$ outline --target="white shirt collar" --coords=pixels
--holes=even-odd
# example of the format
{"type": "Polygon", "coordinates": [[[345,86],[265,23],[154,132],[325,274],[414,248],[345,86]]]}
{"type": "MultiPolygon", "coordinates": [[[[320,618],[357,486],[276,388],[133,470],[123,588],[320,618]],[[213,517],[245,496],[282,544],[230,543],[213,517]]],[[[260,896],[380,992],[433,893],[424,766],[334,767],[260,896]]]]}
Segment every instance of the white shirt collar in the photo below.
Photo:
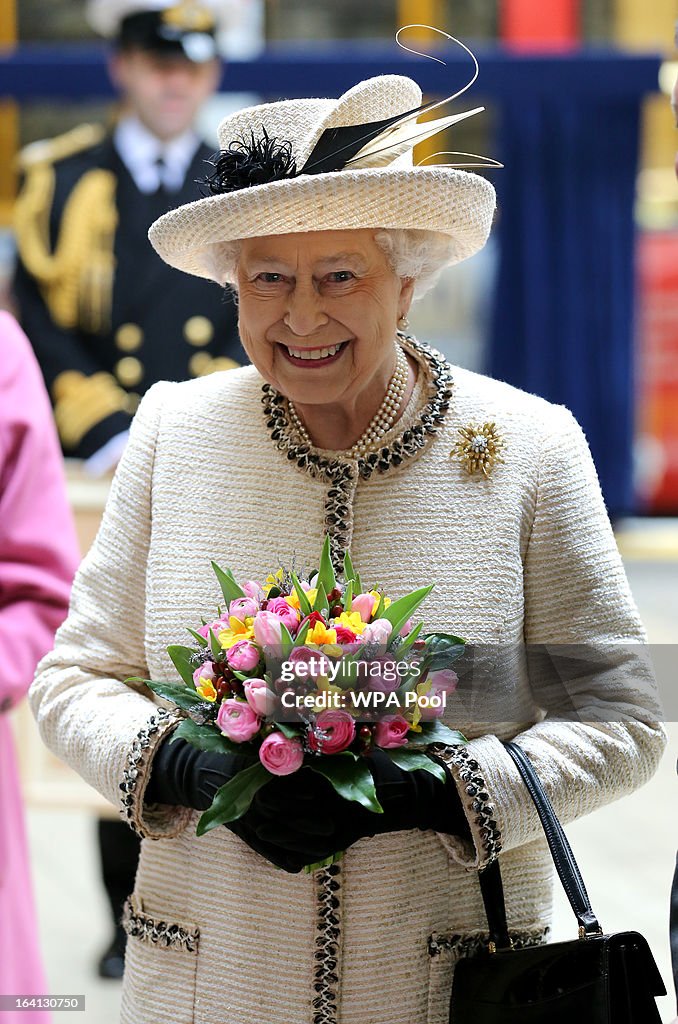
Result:
{"type": "Polygon", "coordinates": [[[128,115],[119,121],[114,132],[114,145],[140,191],[149,194],[154,192],[163,184],[168,191],[178,191],[183,185],[187,171],[200,143],[199,136],[191,129],[165,144],[151,133],[135,115],[128,115]],[[158,158],[162,158],[164,166],[161,170],[157,164],[158,158]]]}

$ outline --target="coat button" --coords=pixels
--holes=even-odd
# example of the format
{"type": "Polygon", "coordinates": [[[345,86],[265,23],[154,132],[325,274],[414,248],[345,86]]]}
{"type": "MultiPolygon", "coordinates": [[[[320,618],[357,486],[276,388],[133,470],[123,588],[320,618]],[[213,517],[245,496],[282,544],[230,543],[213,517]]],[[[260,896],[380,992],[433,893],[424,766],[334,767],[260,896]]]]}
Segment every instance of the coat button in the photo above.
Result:
{"type": "Polygon", "coordinates": [[[188,365],[191,376],[196,377],[204,376],[218,371],[236,369],[241,365],[238,362],[228,357],[222,357],[212,358],[207,352],[197,352],[190,359],[188,365]]]}
{"type": "Polygon", "coordinates": [[[118,349],[125,352],[132,352],[137,350],[141,345],[143,341],[143,332],[139,325],[132,323],[125,323],[119,327],[115,333],[114,340],[118,349]]]}
{"type": "Polygon", "coordinates": [[[115,367],[115,373],[119,381],[124,387],[129,388],[133,387],[139,384],[144,375],[144,368],[141,362],[134,357],[128,356],[119,360],[115,367]]]}
{"type": "Polygon", "coordinates": [[[188,319],[185,323],[183,329],[183,333],[186,340],[189,344],[195,347],[202,347],[208,344],[212,339],[214,335],[214,327],[210,320],[206,317],[201,315],[196,315],[188,319]]]}

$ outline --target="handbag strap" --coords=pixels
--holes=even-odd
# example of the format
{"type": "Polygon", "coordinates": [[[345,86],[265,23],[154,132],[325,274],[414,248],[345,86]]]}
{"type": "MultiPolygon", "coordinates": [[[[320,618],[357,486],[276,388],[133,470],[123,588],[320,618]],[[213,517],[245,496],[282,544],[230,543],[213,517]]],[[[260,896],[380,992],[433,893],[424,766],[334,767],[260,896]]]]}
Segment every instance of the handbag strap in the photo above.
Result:
{"type": "MultiPolygon", "coordinates": [[[[558,876],[582,931],[584,935],[599,934],[602,930],[592,908],[582,877],[568,841],[547,795],[527,755],[520,746],[512,742],[505,742],[504,747],[514,762],[536,807],[549,847],[558,876]]],[[[499,861],[495,862],[479,873],[479,880],[488,921],[491,941],[500,949],[510,944],[499,861]]]]}

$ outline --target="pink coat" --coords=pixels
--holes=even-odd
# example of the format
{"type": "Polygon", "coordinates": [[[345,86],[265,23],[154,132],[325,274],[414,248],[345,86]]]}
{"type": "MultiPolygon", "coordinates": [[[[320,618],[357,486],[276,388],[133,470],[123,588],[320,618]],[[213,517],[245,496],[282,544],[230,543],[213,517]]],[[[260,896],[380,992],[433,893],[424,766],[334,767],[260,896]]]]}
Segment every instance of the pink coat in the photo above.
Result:
{"type": "MultiPolygon", "coordinates": [[[[0,312],[0,995],[48,993],[42,969],[29,870],[22,805],[10,725],[6,712],[23,698],[29,686],[38,660],[52,647],[54,634],[67,612],[71,582],[80,557],[66,494],[62,460],[41,373],[28,340],[8,313],[0,312]]],[[[47,1024],[48,1016],[45,1012],[1,1012],[2,1024],[47,1024]]]]}

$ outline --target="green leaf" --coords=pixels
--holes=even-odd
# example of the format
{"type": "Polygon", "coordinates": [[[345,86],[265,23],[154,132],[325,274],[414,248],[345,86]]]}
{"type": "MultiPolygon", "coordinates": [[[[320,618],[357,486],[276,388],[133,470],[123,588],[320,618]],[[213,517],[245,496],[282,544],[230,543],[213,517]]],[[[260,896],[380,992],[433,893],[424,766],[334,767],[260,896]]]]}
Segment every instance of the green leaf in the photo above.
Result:
{"type": "Polygon", "coordinates": [[[291,739],[298,738],[299,734],[299,729],[291,724],[280,722],[275,723],[277,729],[285,736],[291,739]]]}
{"type": "Polygon", "coordinates": [[[241,771],[217,791],[211,807],[203,813],[198,822],[196,832],[199,837],[214,828],[239,818],[247,811],[254,796],[261,787],[271,780],[272,776],[261,763],[258,762],[241,771]]]}
{"type": "Polygon", "coordinates": [[[400,748],[395,750],[391,749],[385,751],[393,762],[404,770],[411,772],[417,770],[424,770],[438,778],[443,782],[447,782],[447,774],[444,767],[430,758],[425,754],[400,748]]]}
{"type": "Polygon", "coordinates": [[[198,643],[203,648],[207,647],[208,643],[207,639],[199,633],[191,628],[187,627],[187,630],[193,637],[198,643]]]}
{"type": "Polygon", "coordinates": [[[354,755],[347,757],[348,751],[340,754],[322,757],[316,760],[310,767],[315,771],[327,778],[338,794],[348,800],[355,800],[374,813],[383,813],[383,809],[377,798],[374,781],[365,760],[354,755]]]}
{"type": "Polygon", "coordinates": [[[384,606],[384,595],[379,593],[379,598],[374,608],[373,612],[371,616],[371,621],[375,621],[383,616],[384,606]]]}
{"type": "Polygon", "coordinates": [[[313,611],[327,614],[329,611],[329,604],[326,590],[323,584],[318,584],[316,598],[313,605],[313,611]]]}
{"type": "Polygon", "coordinates": [[[342,859],[344,851],[339,851],[320,861],[318,861],[303,867],[303,871],[308,874],[313,873],[316,871],[332,865],[342,859]]]}
{"type": "Polygon", "coordinates": [[[354,585],[354,591],[361,592],[362,590],[360,575],[355,571],[349,551],[347,550],[344,554],[344,576],[346,583],[353,579],[354,585]]]}
{"type": "Polygon", "coordinates": [[[392,635],[397,636],[400,630],[405,623],[431,592],[435,584],[432,584],[427,586],[419,588],[411,593],[395,601],[380,616],[390,622],[393,628],[392,635]]]}
{"type": "Polygon", "coordinates": [[[466,642],[453,634],[439,633],[422,634],[422,639],[427,643],[421,665],[422,674],[426,671],[435,671],[449,667],[465,652],[466,642]]]}
{"type": "Polygon", "coordinates": [[[310,628],[310,623],[306,620],[298,631],[294,640],[295,646],[301,646],[304,642],[310,628]]]}
{"type": "Polygon", "coordinates": [[[183,710],[190,711],[205,703],[203,699],[198,695],[194,689],[190,689],[182,684],[166,682],[158,682],[147,680],[146,685],[154,692],[172,702],[183,710]]]}
{"type": "Polygon", "coordinates": [[[197,748],[204,751],[242,755],[244,746],[251,747],[253,756],[257,756],[251,744],[236,744],[218,731],[213,725],[199,725],[189,718],[184,720],[173,733],[169,742],[173,743],[176,738],[182,738],[197,748]]]}
{"type": "MultiPolygon", "coordinates": [[[[331,558],[330,550],[330,540],[329,535],[326,535],[323,545],[316,582],[316,587],[320,588],[322,587],[326,595],[332,591],[336,586],[336,578],[331,558]]],[[[318,607],[313,610],[320,610],[318,607]]]]}
{"type": "Polygon", "coordinates": [[[221,658],[223,651],[219,642],[212,629],[210,627],[209,634],[209,642],[210,650],[215,661],[217,661],[221,658]]]}
{"type": "Polygon", "coordinates": [[[342,598],[342,606],[345,612],[350,613],[353,596],[353,580],[350,580],[345,588],[342,598]]]}
{"type": "Polygon", "coordinates": [[[427,743],[440,743],[448,745],[462,745],[468,742],[467,738],[459,731],[451,729],[447,726],[439,719],[434,719],[433,721],[420,723],[422,727],[422,733],[427,743]]]}
{"type": "Polygon", "coordinates": [[[223,570],[212,560],[211,565],[221,588],[224,599],[229,606],[232,600],[246,596],[243,590],[236,582],[231,570],[223,570]]]}
{"type": "Polygon", "coordinates": [[[230,670],[235,677],[242,682],[245,682],[252,678],[256,678],[250,674],[248,674],[235,670],[231,668],[230,670]]]}
{"type": "Polygon", "coordinates": [[[311,604],[295,573],[291,573],[291,576],[296,594],[299,600],[302,617],[309,615],[311,612],[311,604]]]}
{"type": "Polygon", "coordinates": [[[423,627],[423,622],[420,622],[413,628],[406,638],[402,639],[400,644],[397,649],[398,657],[399,660],[408,652],[418,637],[423,627]]]}
{"type": "Polygon", "coordinates": [[[180,676],[189,687],[194,688],[193,675],[197,665],[192,662],[196,651],[181,645],[170,645],[167,649],[168,654],[180,676]]]}
{"type": "Polygon", "coordinates": [[[283,660],[287,659],[294,647],[295,643],[285,624],[281,622],[280,624],[281,630],[281,652],[283,660]]]}

